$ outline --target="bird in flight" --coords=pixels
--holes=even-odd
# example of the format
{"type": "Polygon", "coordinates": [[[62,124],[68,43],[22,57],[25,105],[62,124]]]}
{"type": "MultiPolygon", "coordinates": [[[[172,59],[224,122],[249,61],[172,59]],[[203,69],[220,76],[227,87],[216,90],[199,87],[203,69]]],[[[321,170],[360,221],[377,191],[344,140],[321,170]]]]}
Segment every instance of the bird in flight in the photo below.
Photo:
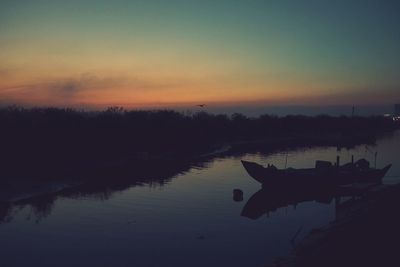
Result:
{"type": "Polygon", "coordinates": [[[196,105],[202,108],[207,105],[203,104],[198,104],[200,105],[196,105]]]}

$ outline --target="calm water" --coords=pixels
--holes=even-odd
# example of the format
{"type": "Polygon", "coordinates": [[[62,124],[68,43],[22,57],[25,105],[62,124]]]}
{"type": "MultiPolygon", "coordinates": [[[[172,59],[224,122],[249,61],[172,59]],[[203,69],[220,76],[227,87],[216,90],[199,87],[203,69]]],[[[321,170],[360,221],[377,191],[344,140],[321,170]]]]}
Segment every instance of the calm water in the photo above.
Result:
{"type": "Polygon", "coordinates": [[[287,155],[288,166],[297,167],[313,167],[315,159],[335,160],[336,155],[341,155],[341,163],[349,161],[352,154],[356,158],[365,157],[374,164],[374,152],[378,151],[377,166],[382,167],[390,162],[394,164],[384,180],[385,184],[400,181],[400,159],[397,154],[400,147],[400,131],[393,136],[381,140],[373,147],[360,146],[350,150],[339,151],[335,148],[315,148],[298,151],[281,152],[269,155],[249,154],[238,157],[217,158],[202,168],[193,168],[187,173],[176,176],[163,186],[138,186],[106,194],[95,194],[78,197],[59,197],[45,206],[21,205],[14,207],[6,220],[0,224],[0,266],[213,266],[263,266],[277,257],[286,255],[292,248],[290,241],[299,229],[302,229],[298,237],[304,236],[310,229],[321,226],[334,219],[334,204],[324,204],[316,202],[305,202],[293,207],[285,207],[255,220],[240,216],[241,210],[251,195],[260,189],[260,185],[251,179],[240,164],[240,159],[274,164],[278,167],[284,167],[287,155]],[[233,188],[241,188],[244,192],[244,201],[235,203],[232,198],[233,188]]]}

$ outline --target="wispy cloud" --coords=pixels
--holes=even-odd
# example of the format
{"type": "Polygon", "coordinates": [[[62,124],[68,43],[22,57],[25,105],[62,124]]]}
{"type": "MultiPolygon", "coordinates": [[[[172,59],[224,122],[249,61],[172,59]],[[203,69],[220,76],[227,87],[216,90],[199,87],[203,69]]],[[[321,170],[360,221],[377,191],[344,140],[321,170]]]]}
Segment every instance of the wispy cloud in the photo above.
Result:
{"type": "Polygon", "coordinates": [[[162,79],[158,78],[133,76],[102,76],[91,73],[84,73],[79,75],[49,80],[47,79],[39,80],[29,83],[11,85],[0,87],[0,96],[4,102],[11,104],[38,103],[36,104],[51,103],[57,105],[67,103],[73,103],[90,101],[91,103],[100,97],[105,101],[110,97],[110,103],[116,99],[125,100],[128,95],[134,98],[160,91],[166,92],[169,90],[174,90],[178,87],[182,87],[188,83],[171,78],[162,79]]]}
{"type": "Polygon", "coordinates": [[[0,96],[5,103],[14,104],[14,103],[21,104],[39,102],[36,104],[43,104],[43,102],[54,102],[54,104],[78,102],[81,96],[89,92],[98,92],[102,90],[106,90],[121,87],[127,82],[127,79],[122,77],[100,77],[90,73],[86,73],[73,77],[63,78],[51,80],[45,80],[22,84],[18,84],[10,86],[0,87],[0,96]]]}
{"type": "MultiPolygon", "coordinates": [[[[66,97],[75,95],[82,92],[92,90],[100,90],[118,87],[123,85],[127,82],[127,78],[121,78],[99,77],[93,74],[89,73],[85,73],[77,77],[61,79],[41,84],[39,86],[47,90],[50,94],[61,95],[66,97]]],[[[37,87],[38,85],[34,86],[37,87]]]]}

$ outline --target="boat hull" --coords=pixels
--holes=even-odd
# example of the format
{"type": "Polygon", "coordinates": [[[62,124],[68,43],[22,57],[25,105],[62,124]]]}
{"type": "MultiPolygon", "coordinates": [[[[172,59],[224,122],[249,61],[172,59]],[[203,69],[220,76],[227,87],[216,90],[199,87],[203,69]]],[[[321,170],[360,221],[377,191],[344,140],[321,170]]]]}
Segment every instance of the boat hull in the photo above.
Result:
{"type": "Polygon", "coordinates": [[[322,169],[287,169],[283,170],[266,168],[254,162],[244,161],[242,159],[242,163],[245,169],[252,178],[261,183],[263,187],[286,186],[302,186],[306,185],[315,187],[328,186],[343,185],[355,183],[381,183],[382,179],[391,166],[389,165],[382,169],[367,169],[363,170],[351,169],[346,169],[334,167],[322,169]]]}

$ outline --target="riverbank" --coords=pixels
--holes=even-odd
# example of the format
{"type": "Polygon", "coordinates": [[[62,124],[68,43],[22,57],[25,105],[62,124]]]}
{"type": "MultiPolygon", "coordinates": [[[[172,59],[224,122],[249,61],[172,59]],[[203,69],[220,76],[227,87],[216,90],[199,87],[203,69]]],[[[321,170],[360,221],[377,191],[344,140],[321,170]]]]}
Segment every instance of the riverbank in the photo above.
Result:
{"type": "Polygon", "coordinates": [[[19,199],[23,196],[38,194],[29,192],[53,192],[71,185],[88,183],[111,186],[126,186],[138,183],[162,183],[177,174],[188,170],[194,166],[203,164],[215,157],[234,155],[252,152],[270,153],[274,151],[321,146],[350,147],[361,144],[374,144],[377,138],[392,132],[398,125],[383,117],[339,117],[319,116],[315,117],[297,116],[278,117],[269,115],[264,115],[257,118],[250,118],[240,114],[230,116],[209,114],[202,112],[190,115],[166,110],[144,111],[128,111],[118,108],[111,108],[104,111],[94,112],[67,109],[47,108],[38,108],[28,109],[13,107],[0,109],[0,145],[2,149],[0,153],[0,199],[19,199]]]}
{"type": "Polygon", "coordinates": [[[400,258],[398,255],[398,243],[400,239],[400,217],[397,211],[400,206],[400,184],[395,185],[384,185],[368,190],[360,196],[336,205],[336,219],[331,223],[325,227],[313,230],[302,240],[296,245],[292,254],[287,258],[278,260],[269,266],[281,267],[316,266],[400,266],[400,258]]]}
{"type": "Polygon", "coordinates": [[[118,108],[110,108],[104,111],[92,112],[71,109],[39,108],[28,109],[14,107],[0,109],[0,144],[2,148],[0,159],[5,167],[32,164],[28,167],[39,166],[45,163],[58,169],[62,169],[64,164],[70,165],[106,162],[129,158],[187,158],[209,153],[228,144],[238,150],[251,149],[258,149],[287,146],[328,145],[350,146],[358,143],[372,142],[378,136],[397,129],[400,125],[385,117],[332,117],[323,115],[314,117],[295,115],[283,117],[264,115],[254,118],[247,117],[241,114],[235,114],[231,116],[210,114],[203,112],[188,115],[169,110],[140,111],[134,110],[129,111],[118,108]]]}
{"type": "Polygon", "coordinates": [[[302,134],[289,137],[277,137],[269,139],[263,139],[235,142],[221,146],[221,147],[206,153],[199,153],[155,155],[147,153],[136,153],[125,158],[117,157],[113,159],[95,161],[90,159],[86,162],[61,164],[48,161],[44,164],[39,164],[33,159],[29,162],[21,162],[21,168],[16,166],[7,172],[6,168],[2,170],[3,176],[0,180],[0,202],[15,202],[48,194],[55,194],[68,189],[88,184],[106,187],[128,187],[132,185],[144,183],[164,183],[177,174],[186,172],[193,167],[200,167],[217,157],[225,157],[253,152],[270,153],[289,149],[293,150],[314,147],[353,147],[360,144],[374,144],[377,137],[367,134],[363,134],[356,137],[333,134],[322,136],[302,134]]]}

